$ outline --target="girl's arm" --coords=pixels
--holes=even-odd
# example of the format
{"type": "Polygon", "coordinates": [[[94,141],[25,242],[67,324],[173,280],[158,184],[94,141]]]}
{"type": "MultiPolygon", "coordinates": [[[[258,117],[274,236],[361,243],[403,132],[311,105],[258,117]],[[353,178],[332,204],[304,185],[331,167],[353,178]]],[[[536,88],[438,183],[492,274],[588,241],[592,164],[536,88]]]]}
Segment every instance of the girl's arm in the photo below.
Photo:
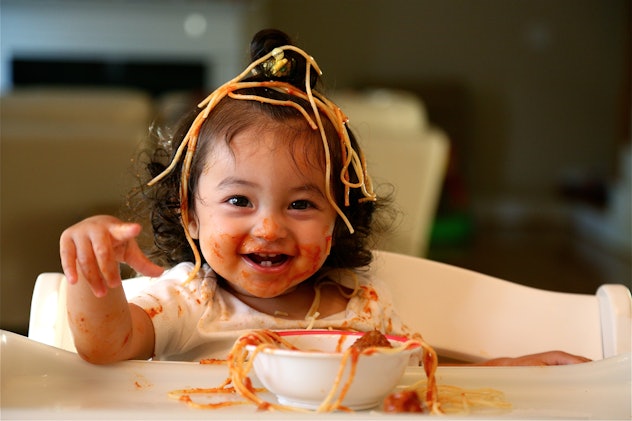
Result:
{"type": "Polygon", "coordinates": [[[69,324],[73,335],[75,346],[80,356],[87,361],[97,364],[103,364],[131,359],[147,359],[152,357],[154,346],[154,329],[150,318],[143,309],[134,304],[128,304],[122,286],[110,289],[105,296],[99,297],[95,296],[88,283],[80,273],[78,281],[75,285],[70,285],[67,291],[67,309],[69,324]]]}
{"type": "Polygon", "coordinates": [[[492,366],[537,366],[560,365],[565,365],[590,362],[591,360],[582,356],[578,356],[561,351],[550,351],[539,353],[512,358],[497,358],[475,365],[492,366]]]}
{"type": "Polygon", "coordinates": [[[63,269],[69,284],[67,295],[67,309],[70,326],[78,353],[88,361],[101,364],[129,359],[146,359],[152,357],[154,346],[154,329],[150,318],[140,307],[128,303],[124,293],[118,263],[125,262],[137,271],[147,276],[159,276],[164,270],[153,263],[143,254],[135,240],[141,229],[140,225],[125,223],[114,217],[102,215],[89,218],[65,230],[60,239],[60,254],[63,269]]]}

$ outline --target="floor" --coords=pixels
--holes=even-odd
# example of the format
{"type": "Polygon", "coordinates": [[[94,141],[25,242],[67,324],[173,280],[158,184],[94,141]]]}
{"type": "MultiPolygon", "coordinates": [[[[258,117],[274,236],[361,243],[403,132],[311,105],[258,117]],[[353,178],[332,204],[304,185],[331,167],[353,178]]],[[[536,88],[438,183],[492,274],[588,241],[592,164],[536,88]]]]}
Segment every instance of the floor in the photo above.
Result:
{"type": "Polygon", "coordinates": [[[622,283],[632,289],[632,257],[616,256],[584,238],[580,238],[571,230],[567,228],[543,226],[511,228],[489,225],[482,227],[478,227],[468,239],[459,244],[431,246],[428,255],[430,259],[444,262],[529,286],[555,291],[594,294],[598,287],[605,283],[622,283]]]}

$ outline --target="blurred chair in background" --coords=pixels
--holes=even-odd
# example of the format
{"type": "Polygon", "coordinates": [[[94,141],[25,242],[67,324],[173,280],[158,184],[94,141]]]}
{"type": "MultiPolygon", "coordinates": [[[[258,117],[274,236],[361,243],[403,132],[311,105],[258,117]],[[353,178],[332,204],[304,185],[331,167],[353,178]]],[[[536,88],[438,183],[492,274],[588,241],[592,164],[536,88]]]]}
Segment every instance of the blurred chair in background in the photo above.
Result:
{"type": "Polygon", "coordinates": [[[428,121],[424,104],[418,96],[407,91],[380,89],[372,89],[364,91],[341,91],[332,95],[331,99],[340,107],[349,119],[348,125],[357,137],[365,152],[369,171],[377,192],[384,191],[384,187],[392,184],[395,206],[403,214],[393,233],[376,246],[381,249],[417,256],[424,256],[427,251],[433,220],[436,212],[449,157],[449,140],[442,130],[431,125],[428,121]]]}
{"type": "Polygon", "coordinates": [[[59,251],[59,237],[63,229],[88,216],[98,213],[117,213],[133,180],[131,159],[137,154],[140,143],[146,136],[153,110],[151,99],[145,94],[135,90],[107,88],[72,88],[34,87],[17,89],[6,94],[1,99],[1,211],[2,225],[1,238],[0,285],[2,290],[1,317],[3,329],[25,332],[29,321],[28,309],[35,277],[41,272],[60,270],[59,251]]]}

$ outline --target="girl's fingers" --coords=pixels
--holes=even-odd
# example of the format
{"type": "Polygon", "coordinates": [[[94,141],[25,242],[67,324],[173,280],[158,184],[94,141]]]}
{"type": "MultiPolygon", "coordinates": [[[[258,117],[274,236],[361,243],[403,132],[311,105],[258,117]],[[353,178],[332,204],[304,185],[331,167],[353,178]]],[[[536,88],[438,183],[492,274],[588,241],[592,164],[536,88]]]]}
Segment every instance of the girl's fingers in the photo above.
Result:
{"type": "Polygon", "coordinates": [[[111,236],[110,232],[98,231],[94,231],[90,237],[92,243],[91,250],[93,251],[100,280],[109,288],[114,288],[119,287],[121,283],[119,263],[119,259],[116,252],[116,247],[126,247],[117,243],[120,242],[111,236]]]}
{"type": "Polygon", "coordinates": [[[124,243],[135,238],[139,235],[142,228],[140,224],[134,223],[119,223],[111,226],[108,230],[110,234],[116,242],[120,242],[124,243]]]}
{"type": "Polygon", "coordinates": [[[107,295],[107,287],[104,279],[102,276],[97,259],[93,250],[93,245],[91,239],[84,237],[78,237],[75,241],[77,252],[77,272],[81,274],[92,290],[96,297],[101,297],[107,295]]]}
{"type": "Polygon", "coordinates": [[[153,277],[161,275],[164,269],[150,261],[141,250],[135,239],[140,233],[142,228],[140,224],[134,223],[123,223],[115,226],[110,229],[110,234],[116,239],[124,243],[124,252],[122,256],[118,256],[120,261],[123,261],[136,271],[144,275],[153,277]]]}
{"type": "Polygon", "coordinates": [[[126,252],[125,259],[126,263],[137,272],[145,276],[156,277],[161,275],[165,269],[155,264],[143,253],[138,245],[135,241],[131,241],[128,245],[126,252]]]}
{"type": "Polygon", "coordinates": [[[124,262],[142,274],[149,276],[159,276],[164,270],[150,261],[141,251],[135,239],[141,231],[141,224],[131,223],[124,223],[114,217],[102,216],[96,216],[85,220],[64,231],[60,239],[60,255],[64,272],[69,282],[73,284],[77,282],[81,273],[96,296],[104,296],[109,288],[116,288],[122,286],[119,263],[124,262]]]}
{"type": "Polygon", "coordinates": [[[75,245],[71,238],[70,240],[65,232],[60,239],[60,257],[62,269],[67,279],[70,284],[74,284],[77,282],[78,278],[76,266],[77,255],[75,245]]]}

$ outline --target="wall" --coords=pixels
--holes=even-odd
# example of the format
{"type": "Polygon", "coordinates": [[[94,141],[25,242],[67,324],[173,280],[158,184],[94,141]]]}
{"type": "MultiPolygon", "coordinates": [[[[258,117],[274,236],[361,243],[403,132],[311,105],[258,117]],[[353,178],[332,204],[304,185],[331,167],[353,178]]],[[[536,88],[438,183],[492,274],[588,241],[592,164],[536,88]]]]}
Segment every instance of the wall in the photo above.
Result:
{"type": "Polygon", "coordinates": [[[247,40],[250,35],[243,32],[251,2],[207,1],[159,1],[137,0],[132,1],[64,0],[41,1],[25,0],[2,0],[1,23],[2,48],[0,52],[0,88],[5,91],[11,88],[11,57],[18,56],[22,58],[55,56],[105,59],[109,57],[142,59],[199,60],[206,62],[208,86],[217,86],[235,75],[243,66],[247,57],[247,40]]]}
{"type": "Polygon", "coordinates": [[[428,92],[436,107],[446,106],[457,113],[450,130],[460,155],[460,163],[473,203],[481,205],[524,201],[537,208],[542,202],[557,201],[556,191],[561,181],[592,176],[605,180],[616,175],[619,150],[623,142],[629,142],[630,101],[630,3],[625,0],[596,1],[592,0],[445,0],[437,1],[323,0],[309,5],[291,0],[269,0],[268,15],[271,24],[286,30],[317,59],[331,88],[358,86],[367,81],[393,86],[407,86],[428,92]],[[452,88],[433,91],[431,86],[452,88]]]}

